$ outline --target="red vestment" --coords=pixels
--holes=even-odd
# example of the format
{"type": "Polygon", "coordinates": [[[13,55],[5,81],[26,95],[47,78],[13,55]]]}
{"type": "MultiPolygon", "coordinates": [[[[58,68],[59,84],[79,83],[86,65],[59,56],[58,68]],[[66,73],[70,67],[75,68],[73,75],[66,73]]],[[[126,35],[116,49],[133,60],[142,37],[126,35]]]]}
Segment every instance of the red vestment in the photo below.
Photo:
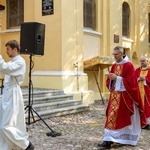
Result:
{"type": "MultiPolygon", "coordinates": [[[[106,85],[107,87],[110,91],[110,97],[108,103],[108,105],[106,111],[106,119],[105,128],[112,130],[120,129],[124,127],[128,126],[132,124],[131,119],[131,117],[134,113],[134,104],[136,104],[140,111],[140,114],[143,115],[143,108],[139,100],[140,94],[139,96],[139,92],[137,92],[138,87],[134,75],[134,68],[132,64],[133,63],[128,62],[121,64],[117,64],[115,63],[112,67],[110,73],[113,73],[117,75],[118,76],[122,77],[123,84],[125,88],[125,90],[123,91],[115,91],[115,83],[111,83],[113,82],[108,78],[106,82],[106,85]],[[112,89],[110,89],[110,84],[112,87],[112,89]]],[[[140,122],[143,124],[140,126],[145,126],[146,120],[142,119],[144,120],[140,122]]]]}
{"type": "Polygon", "coordinates": [[[138,77],[143,76],[145,76],[146,85],[144,85],[144,82],[140,81],[139,84],[139,89],[141,97],[141,100],[144,108],[144,112],[146,116],[146,118],[150,118],[150,68],[149,68],[145,70],[141,70],[140,66],[139,68],[136,69],[135,72],[136,79],[138,79],[138,77]]]}

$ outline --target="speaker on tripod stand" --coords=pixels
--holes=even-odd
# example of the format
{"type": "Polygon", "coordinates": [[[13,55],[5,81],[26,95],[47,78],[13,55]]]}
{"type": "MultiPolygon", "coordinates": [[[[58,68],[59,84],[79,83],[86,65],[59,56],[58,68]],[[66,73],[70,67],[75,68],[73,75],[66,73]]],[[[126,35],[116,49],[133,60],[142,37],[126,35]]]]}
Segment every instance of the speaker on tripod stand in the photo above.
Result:
{"type": "Polygon", "coordinates": [[[24,22],[26,23],[22,23],[21,26],[20,43],[21,49],[20,53],[23,54],[41,55],[44,55],[44,47],[45,31],[45,25],[40,23],[34,22],[24,22]]]}
{"type": "Polygon", "coordinates": [[[28,113],[28,118],[27,125],[29,125],[36,122],[37,121],[41,120],[50,130],[51,131],[50,133],[46,133],[47,136],[51,136],[54,137],[59,136],[62,134],[59,132],[57,132],[53,130],[49,126],[36,111],[32,106],[33,104],[33,86],[31,78],[31,73],[34,66],[34,64],[32,60],[32,56],[35,55],[44,55],[44,48],[45,30],[45,25],[37,22],[26,22],[21,24],[20,42],[20,46],[21,48],[20,53],[23,54],[29,54],[30,61],[29,78],[29,97],[28,104],[25,108],[25,113],[29,112],[28,113]],[[34,116],[34,112],[38,117],[40,119],[36,120],[35,120],[34,116]],[[31,121],[31,116],[33,121],[32,123],[31,121]]]}

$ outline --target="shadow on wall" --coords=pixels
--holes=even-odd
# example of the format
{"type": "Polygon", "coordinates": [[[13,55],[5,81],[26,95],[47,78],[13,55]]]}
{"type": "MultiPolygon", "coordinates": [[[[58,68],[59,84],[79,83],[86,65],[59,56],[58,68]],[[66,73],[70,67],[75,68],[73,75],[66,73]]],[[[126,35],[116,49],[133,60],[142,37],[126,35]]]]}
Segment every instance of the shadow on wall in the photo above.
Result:
{"type": "Polygon", "coordinates": [[[135,68],[139,67],[140,66],[139,61],[139,59],[136,52],[133,52],[132,57],[132,63],[134,64],[135,68]]]}

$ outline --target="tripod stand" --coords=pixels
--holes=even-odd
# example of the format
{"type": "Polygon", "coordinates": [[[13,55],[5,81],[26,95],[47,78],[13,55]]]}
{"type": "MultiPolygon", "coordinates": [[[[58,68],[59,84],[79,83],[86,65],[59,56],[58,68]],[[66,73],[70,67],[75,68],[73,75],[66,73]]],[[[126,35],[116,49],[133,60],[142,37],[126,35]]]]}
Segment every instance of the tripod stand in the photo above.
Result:
{"type": "Polygon", "coordinates": [[[29,77],[29,99],[28,104],[25,108],[25,112],[26,114],[28,110],[28,118],[27,125],[29,125],[36,122],[40,120],[46,125],[51,132],[45,134],[48,136],[57,137],[55,136],[59,136],[62,134],[59,132],[57,132],[53,130],[49,126],[36,111],[32,106],[33,102],[33,86],[31,78],[31,72],[34,66],[33,63],[32,58],[32,54],[30,54],[30,62],[29,77]],[[33,112],[34,113],[38,116],[39,119],[37,120],[35,120],[33,112]],[[31,122],[31,117],[32,115],[33,122],[31,122]],[[32,96],[32,102],[31,99],[31,94],[32,96]]]}

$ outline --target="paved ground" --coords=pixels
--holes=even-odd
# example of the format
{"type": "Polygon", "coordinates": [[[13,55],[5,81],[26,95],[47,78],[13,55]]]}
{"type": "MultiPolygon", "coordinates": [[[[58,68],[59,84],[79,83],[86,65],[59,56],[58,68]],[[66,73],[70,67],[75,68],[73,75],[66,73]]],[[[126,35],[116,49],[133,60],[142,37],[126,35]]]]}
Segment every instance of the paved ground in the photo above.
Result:
{"type": "MultiPolygon", "coordinates": [[[[91,111],[78,114],[52,118],[45,120],[46,122],[54,131],[61,132],[62,134],[61,136],[53,137],[46,136],[46,133],[50,132],[50,131],[41,120],[29,126],[29,138],[31,142],[35,145],[35,150],[98,150],[97,145],[97,143],[101,143],[102,142],[103,134],[103,128],[105,120],[105,116],[104,113],[106,105],[102,105],[98,100],[96,103],[90,106],[91,111]]],[[[111,150],[115,150],[113,149],[121,150],[150,150],[150,131],[144,130],[142,130],[141,134],[140,139],[136,147],[126,146],[122,146],[120,147],[116,145],[115,144],[111,150]]]]}

